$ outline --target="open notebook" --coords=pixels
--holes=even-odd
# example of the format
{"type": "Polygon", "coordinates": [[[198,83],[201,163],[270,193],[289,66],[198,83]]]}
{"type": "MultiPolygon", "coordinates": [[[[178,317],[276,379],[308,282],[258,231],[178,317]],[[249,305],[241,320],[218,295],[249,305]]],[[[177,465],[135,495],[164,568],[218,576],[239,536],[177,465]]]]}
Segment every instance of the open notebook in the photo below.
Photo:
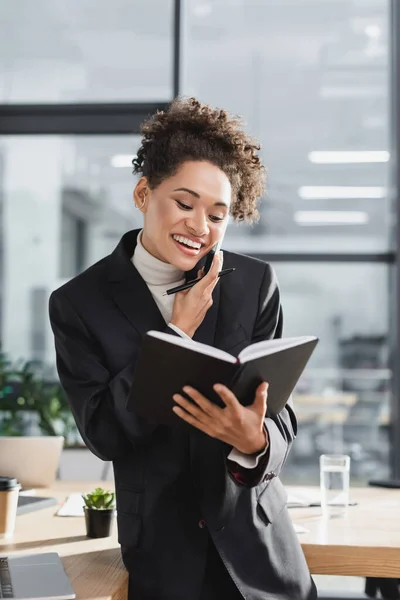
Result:
{"type": "Polygon", "coordinates": [[[241,403],[246,406],[253,402],[256,388],[263,381],[269,382],[268,397],[268,414],[272,416],[277,415],[284,407],[308,361],[318,341],[315,336],[276,339],[263,341],[250,345],[241,352],[237,358],[217,348],[187,339],[157,331],[149,331],[145,337],[139,359],[135,369],[132,386],[128,398],[127,407],[152,423],[183,427],[189,426],[173,413],[172,408],[174,404],[172,397],[174,393],[182,393],[183,386],[190,385],[201,392],[210,400],[223,407],[222,401],[213,389],[213,384],[220,383],[227,385],[235,394],[241,403]]]}

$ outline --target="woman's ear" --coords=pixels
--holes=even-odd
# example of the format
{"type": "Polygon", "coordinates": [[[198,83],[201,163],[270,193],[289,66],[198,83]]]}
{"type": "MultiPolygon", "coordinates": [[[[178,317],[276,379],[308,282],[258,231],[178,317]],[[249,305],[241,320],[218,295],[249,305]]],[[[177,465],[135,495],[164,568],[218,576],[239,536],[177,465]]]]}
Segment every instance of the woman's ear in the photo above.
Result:
{"type": "Polygon", "coordinates": [[[133,192],[133,198],[135,207],[139,210],[144,213],[147,211],[148,193],[148,183],[146,177],[141,177],[136,186],[133,192]]]}

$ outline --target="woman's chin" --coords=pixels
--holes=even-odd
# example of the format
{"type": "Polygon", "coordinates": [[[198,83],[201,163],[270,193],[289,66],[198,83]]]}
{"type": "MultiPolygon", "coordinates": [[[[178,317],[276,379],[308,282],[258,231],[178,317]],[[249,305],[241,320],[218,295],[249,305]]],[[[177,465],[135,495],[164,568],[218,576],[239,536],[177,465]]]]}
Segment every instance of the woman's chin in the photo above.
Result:
{"type": "Polygon", "coordinates": [[[190,271],[195,267],[198,262],[199,259],[195,259],[191,258],[192,259],[181,260],[183,259],[177,259],[173,260],[173,263],[171,260],[171,264],[178,269],[185,272],[190,271]]]}
{"type": "Polygon", "coordinates": [[[170,258],[170,264],[182,271],[190,271],[196,266],[200,259],[200,257],[192,256],[193,257],[187,256],[179,256],[174,252],[170,258]]]}

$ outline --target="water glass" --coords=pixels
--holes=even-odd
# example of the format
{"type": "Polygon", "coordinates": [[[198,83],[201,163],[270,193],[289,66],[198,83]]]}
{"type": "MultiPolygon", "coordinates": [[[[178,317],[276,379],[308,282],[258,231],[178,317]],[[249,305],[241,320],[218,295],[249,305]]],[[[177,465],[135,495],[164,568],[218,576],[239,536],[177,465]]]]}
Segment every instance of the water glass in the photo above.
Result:
{"type": "Polygon", "coordinates": [[[320,455],[320,478],[322,515],[329,518],[345,516],[347,512],[349,500],[350,457],[346,455],[336,455],[320,455]]]}

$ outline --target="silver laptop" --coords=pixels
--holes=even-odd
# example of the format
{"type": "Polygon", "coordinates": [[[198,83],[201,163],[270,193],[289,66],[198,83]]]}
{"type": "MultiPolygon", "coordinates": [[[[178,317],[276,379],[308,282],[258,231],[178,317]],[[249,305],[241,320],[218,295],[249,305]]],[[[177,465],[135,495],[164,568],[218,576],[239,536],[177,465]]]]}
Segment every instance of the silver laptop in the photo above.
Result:
{"type": "Polygon", "coordinates": [[[0,475],[16,478],[24,489],[39,487],[50,487],[55,481],[64,440],[62,436],[19,437],[20,436],[8,437],[4,436],[0,438],[0,475]]]}
{"type": "Polygon", "coordinates": [[[8,556],[0,556],[0,598],[16,600],[73,600],[76,596],[65,572],[60,558],[57,553],[44,553],[40,554],[8,556]]]}

